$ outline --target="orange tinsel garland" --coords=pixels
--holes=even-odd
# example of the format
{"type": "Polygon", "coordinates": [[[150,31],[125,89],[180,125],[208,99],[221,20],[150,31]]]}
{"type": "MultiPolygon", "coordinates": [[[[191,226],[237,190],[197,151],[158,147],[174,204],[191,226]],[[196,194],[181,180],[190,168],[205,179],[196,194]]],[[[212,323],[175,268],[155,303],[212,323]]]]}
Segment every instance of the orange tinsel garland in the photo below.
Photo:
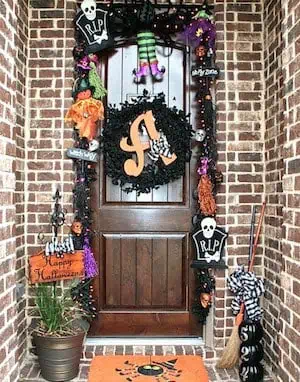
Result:
{"type": "Polygon", "coordinates": [[[66,114],[65,120],[68,122],[72,122],[76,123],[75,129],[79,129],[79,135],[82,139],[84,137],[91,141],[96,137],[97,129],[96,121],[104,119],[104,110],[102,102],[92,98],[80,100],[73,104],[66,114]]]}
{"type": "Polygon", "coordinates": [[[212,184],[208,176],[206,175],[202,175],[199,181],[198,186],[198,196],[200,207],[201,212],[205,215],[215,215],[216,213],[216,203],[214,198],[212,194],[212,184]]]}

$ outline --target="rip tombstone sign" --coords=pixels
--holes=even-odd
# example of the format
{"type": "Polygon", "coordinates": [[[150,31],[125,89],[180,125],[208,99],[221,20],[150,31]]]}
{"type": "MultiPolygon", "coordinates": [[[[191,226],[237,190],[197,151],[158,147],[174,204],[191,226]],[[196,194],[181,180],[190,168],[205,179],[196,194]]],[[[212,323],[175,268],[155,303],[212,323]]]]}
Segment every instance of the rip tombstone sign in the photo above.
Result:
{"type": "Polygon", "coordinates": [[[194,268],[228,268],[223,258],[224,245],[228,235],[222,228],[218,227],[214,218],[212,217],[204,217],[201,222],[201,229],[197,230],[192,236],[196,250],[196,260],[193,261],[191,267],[194,268]]]}
{"type": "Polygon", "coordinates": [[[65,253],[63,258],[58,258],[54,255],[50,256],[45,256],[45,252],[43,251],[33,255],[29,259],[29,266],[30,272],[29,277],[31,283],[42,283],[61,280],[79,278],[83,278],[85,274],[84,272],[84,268],[83,251],[76,251],[70,254],[65,253]]]}

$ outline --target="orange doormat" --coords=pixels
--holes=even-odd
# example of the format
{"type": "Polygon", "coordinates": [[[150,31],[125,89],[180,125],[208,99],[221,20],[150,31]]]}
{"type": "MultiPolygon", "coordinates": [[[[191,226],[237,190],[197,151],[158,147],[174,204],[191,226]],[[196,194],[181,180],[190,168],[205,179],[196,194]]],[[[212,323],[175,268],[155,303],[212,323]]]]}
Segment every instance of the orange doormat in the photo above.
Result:
{"type": "Polygon", "coordinates": [[[93,359],[90,368],[88,382],[164,382],[209,382],[208,375],[200,356],[170,356],[98,356],[93,359]]]}

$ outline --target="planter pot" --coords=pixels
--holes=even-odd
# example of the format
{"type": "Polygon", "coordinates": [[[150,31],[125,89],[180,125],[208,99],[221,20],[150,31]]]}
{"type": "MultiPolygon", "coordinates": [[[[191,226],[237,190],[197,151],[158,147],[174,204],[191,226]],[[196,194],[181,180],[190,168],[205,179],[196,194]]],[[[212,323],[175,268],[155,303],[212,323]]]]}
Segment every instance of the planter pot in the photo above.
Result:
{"type": "Polygon", "coordinates": [[[78,375],[80,359],[82,354],[82,346],[85,335],[85,332],[80,332],[79,334],[72,336],[58,337],[44,336],[34,333],[34,340],[36,347],[38,358],[42,376],[47,380],[53,382],[59,382],[72,380],[74,378],[78,375]]]}

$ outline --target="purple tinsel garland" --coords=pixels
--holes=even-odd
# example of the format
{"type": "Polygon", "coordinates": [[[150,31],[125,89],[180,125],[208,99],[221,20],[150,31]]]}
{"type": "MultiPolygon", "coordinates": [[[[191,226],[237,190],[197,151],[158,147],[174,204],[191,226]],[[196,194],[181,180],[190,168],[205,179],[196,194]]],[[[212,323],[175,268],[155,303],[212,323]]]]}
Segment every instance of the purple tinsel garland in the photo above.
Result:
{"type": "Polygon", "coordinates": [[[89,239],[87,235],[84,238],[84,260],[85,274],[86,278],[91,278],[95,277],[98,273],[98,267],[96,262],[91,248],[89,243],[89,239]]]}

